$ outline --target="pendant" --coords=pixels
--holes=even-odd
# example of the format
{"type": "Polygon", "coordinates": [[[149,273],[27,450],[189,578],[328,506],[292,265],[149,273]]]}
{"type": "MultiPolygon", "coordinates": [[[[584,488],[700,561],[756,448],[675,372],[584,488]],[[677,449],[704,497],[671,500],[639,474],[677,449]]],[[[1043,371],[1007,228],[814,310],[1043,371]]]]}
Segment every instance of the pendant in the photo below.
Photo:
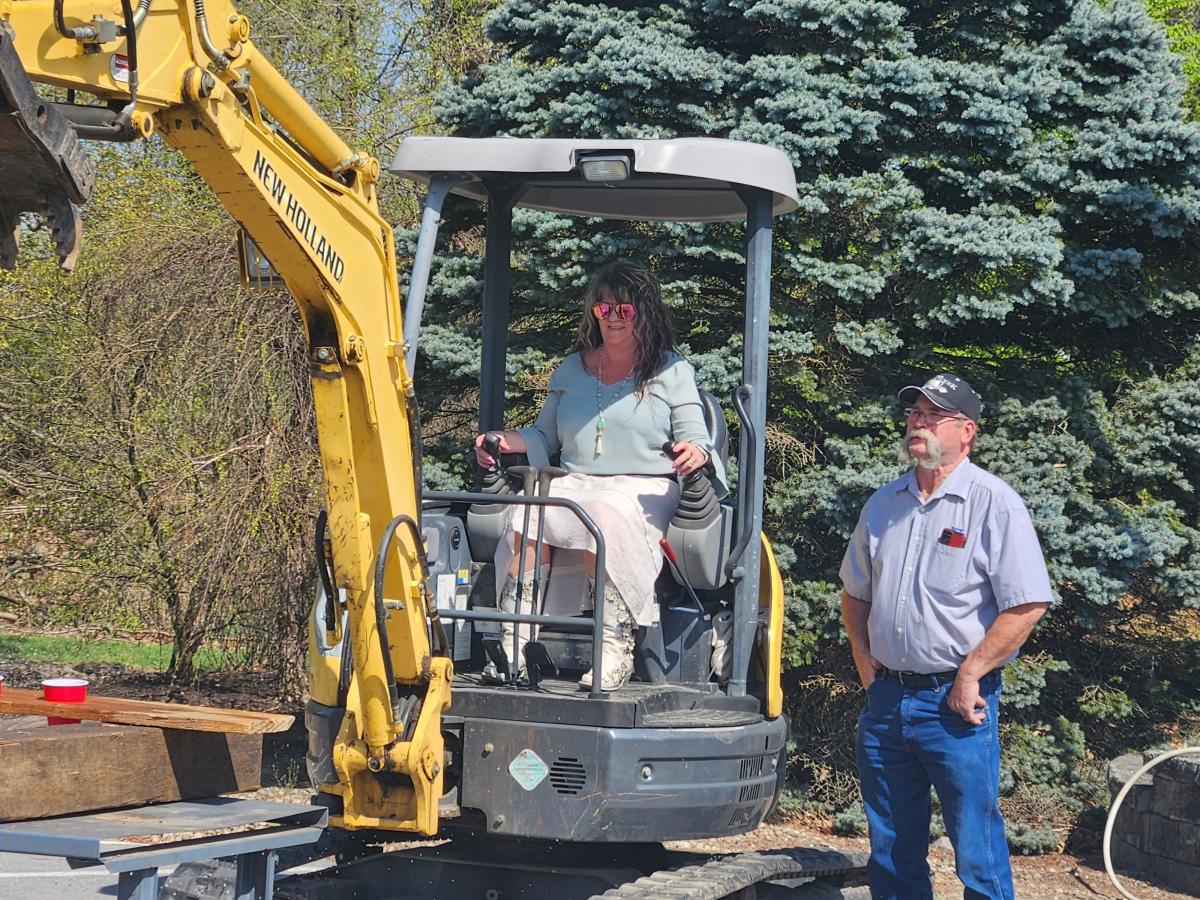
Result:
{"type": "Polygon", "coordinates": [[[595,456],[600,456],[603,452],[603,442],[604,420],[602,415],[598,417],[596,427],[595,456]]]}

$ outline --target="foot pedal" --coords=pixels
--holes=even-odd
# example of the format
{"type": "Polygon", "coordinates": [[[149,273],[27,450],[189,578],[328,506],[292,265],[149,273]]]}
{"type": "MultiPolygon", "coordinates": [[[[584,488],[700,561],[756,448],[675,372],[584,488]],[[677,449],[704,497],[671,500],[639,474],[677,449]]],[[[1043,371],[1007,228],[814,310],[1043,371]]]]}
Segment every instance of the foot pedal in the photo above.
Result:
{"type": "Polygon", "coordinates": [[[559,669],[551,657],[546,647],[538,641],[528,641],[523,650],[525,660],[527,677],[530,687],[536,688],[542,679],[546,677],[558,677],[560,673],[559,669]]]}
{"type": "Polygon", "coordinates": [[[501,644],[501,640],[495,636],[484,636],[482,645],[487,661],[481,674],[481,679],[484,683],[501,685],[512,683],[511,670],[508,658],[501,644]]]}

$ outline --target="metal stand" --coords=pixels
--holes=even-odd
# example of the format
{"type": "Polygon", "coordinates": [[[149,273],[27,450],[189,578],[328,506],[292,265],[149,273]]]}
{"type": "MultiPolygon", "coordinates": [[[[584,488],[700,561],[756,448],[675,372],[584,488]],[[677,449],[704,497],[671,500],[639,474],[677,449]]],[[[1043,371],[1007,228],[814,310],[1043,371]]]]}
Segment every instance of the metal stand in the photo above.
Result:
{"type": "Polygon", "coordinates": [[[65,857],[72,868],[102,865],[117,876],[119,900],[155,900],[158,896],[158,867],[219,858],[235,858],[237,867],[234,900],[272,900],[276,849],[313,843],[322,835],[329,814],[324,807],[221,797],[207,799],[0,825],[0,851],[65,857]],[[233,828],[242,830],[196,838],[189,835],[233,828]],[[172,836],[163,843],[145,843],[145,838],[172,836]],[[137,836],[140,842],[123,840],[137,836]]]}

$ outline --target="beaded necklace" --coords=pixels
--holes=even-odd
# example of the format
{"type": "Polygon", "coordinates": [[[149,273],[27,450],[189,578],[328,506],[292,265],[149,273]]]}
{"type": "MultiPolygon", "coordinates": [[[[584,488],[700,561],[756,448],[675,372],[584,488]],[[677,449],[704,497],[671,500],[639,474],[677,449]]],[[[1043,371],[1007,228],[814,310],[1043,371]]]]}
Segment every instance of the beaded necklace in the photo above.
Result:
{"type": "Polygon", "coordinates": [[[596,396],[597,410],[596,435],[594,455],[598,458],[603,452],[603,436],[605,428],[604,409],[604,397],[608,389],[613,389],[613,396],[614,400],[632,376],[635,367],[631,368],[625,377],[612,385],[605,385],[603,381],[603,362],[604,354],[602,349],[596,356],[596,396]]]}

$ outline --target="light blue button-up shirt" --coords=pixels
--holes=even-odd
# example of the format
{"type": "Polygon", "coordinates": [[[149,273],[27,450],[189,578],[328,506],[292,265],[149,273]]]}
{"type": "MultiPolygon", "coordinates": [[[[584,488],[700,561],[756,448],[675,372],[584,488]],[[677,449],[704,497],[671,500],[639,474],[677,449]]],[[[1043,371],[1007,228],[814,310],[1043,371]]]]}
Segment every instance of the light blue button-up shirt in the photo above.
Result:
{"type": "Polygon", "coordinates": [[[871,655],[890,669],[928,673],[954,670],[979,643],[1002,610],[1032,602],[1052,602],[1053,595],[1043,554],[1025,504],[1008,484],[964,459],[927,500],[922,500],[914,469],[875,492],[864,506],[839,571],[847,594],[872,605],[867,623],[871,655]]]}

